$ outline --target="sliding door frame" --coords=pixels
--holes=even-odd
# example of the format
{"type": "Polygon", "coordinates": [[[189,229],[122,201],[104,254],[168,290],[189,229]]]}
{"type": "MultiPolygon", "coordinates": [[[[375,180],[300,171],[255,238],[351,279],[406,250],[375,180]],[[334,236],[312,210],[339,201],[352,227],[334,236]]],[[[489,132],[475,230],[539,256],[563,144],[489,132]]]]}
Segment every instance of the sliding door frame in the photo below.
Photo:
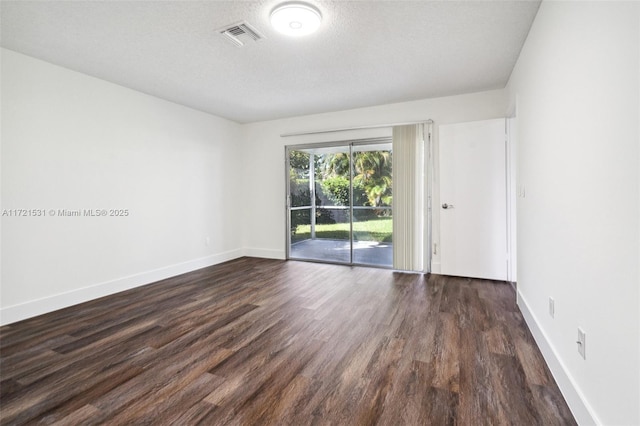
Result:
{"type": "MultiPolygon", "coordinates": [[[[354,139],[306,144],[288,145],[285,146],[285,214],[286,218],[285,227],[285,242],[286,246],[285,251],[286,259],[342,265],[375,267],[385,269],[393,269],[393,267],[371,264],[355,263],[354,258],[353,247],[354,243],[353,228],[354,217],[353,194],[353,178],[354,174],[353,163],[353,157],[354,147],[361,146],[390,144],[392,141],[391,137],[379,137],[375,138],[354,139]],[[350,222],[349,243],[350,249],[349,262],[342,262],[317,259],[291,258],[291,218],[290,171],[290,152],[313,149],[330,148],[333,147],[348,147],[349,157],[349,212],[350,222]]],[[[315,202],[315,183],[311,195],[312,206],[315,202]]]]}

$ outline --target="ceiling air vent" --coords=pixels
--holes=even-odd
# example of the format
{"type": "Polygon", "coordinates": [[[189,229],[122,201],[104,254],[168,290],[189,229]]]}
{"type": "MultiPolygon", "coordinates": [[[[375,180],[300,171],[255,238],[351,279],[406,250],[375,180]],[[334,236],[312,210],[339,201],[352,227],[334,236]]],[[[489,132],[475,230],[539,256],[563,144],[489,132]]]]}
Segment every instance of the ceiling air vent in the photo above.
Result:
{"type": "Polygon", "coordinates": [[[230,25],[218,31],[229,40],[239,47],[244,46],[248,42],[254,42],[263,39],[263,36],[255,29],[245,22],[241,22],[241,23],[230,25]]]}

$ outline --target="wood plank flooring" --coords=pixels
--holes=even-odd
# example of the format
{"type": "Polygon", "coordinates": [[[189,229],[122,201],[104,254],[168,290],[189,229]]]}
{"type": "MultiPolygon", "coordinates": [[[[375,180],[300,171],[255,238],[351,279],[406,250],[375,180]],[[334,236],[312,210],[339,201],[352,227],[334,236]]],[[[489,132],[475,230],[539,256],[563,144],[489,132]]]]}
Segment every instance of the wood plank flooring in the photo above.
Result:
{"type": "Polygon", "coordinates": [[[439,276],[394,273],[388,270],[247,258],[243,258],[9,325],[0,329],[0,424],[103,424],[308,425],[571,425],[576,424],[517,308],[513,289],[504,283],[439,276]]]}

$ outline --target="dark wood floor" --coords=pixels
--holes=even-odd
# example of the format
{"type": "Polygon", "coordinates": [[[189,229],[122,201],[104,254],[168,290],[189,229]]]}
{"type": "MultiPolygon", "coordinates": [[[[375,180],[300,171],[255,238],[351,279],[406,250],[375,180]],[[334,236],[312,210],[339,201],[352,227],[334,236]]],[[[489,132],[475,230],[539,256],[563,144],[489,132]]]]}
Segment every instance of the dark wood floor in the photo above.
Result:
{"type": "Polygon", "coordinates": [[[516,306],[513,288],[506,284],[480,280],[395,273],[387,270],[244,258],[13,324],[1,328],[0,424],[221,424],[448,425],[561,425],[576,424],[516,306]]]}

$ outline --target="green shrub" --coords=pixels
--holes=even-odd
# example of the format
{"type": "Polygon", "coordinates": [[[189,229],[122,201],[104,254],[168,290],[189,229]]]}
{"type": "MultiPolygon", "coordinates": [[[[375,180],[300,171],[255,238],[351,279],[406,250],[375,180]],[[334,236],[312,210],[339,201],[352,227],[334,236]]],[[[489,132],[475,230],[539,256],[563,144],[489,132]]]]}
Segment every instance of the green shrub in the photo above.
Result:
{"type": "MultiPolygon", "coordinates": [[[[327,199],[337,206],[349,206],[349,193],[350,187],[348,178],[344,176],[339,175],[324,179],[321,183],[321,188],[327,199]]],[[[368,205],[368,200],[363,185],[354,181],[353,190],[354,205],[368,205]]]]}

